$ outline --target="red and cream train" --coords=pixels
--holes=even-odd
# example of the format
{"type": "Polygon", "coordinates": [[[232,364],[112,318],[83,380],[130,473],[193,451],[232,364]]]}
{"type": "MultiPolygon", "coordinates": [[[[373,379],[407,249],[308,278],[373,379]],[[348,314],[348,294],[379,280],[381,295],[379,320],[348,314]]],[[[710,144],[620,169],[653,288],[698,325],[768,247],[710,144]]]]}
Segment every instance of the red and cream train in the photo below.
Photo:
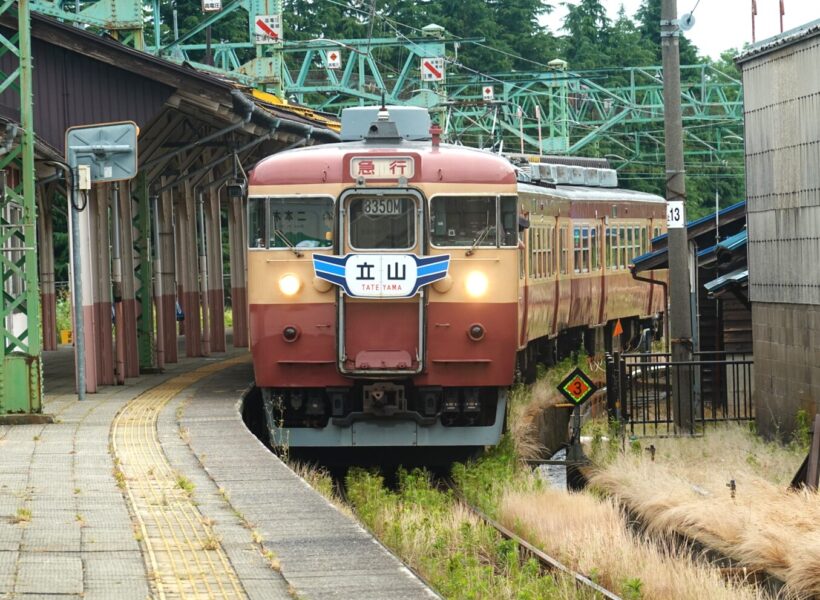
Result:
{"type": "MultiPolygon", "coordinates": [[[[497,443],[503,430],[508,389],[518,369],[531,367],[537,358],[553,357],[560,340],[579,340],[583,331],[601,331],[619,318],[636,322],[663,311],[657,287],[632,280],[626,267],[632,257],[647,250],[650,237],[665,229],[665,204],[661,197],[603,186],[520,183],[521,172],[506,158],[483,151],[440,143],[425,110],[404,108],[346,110],[342,120],[343,142],[281,152],[260,162],[249,176],[248,269],[251,342],[256,385],[261,389],[271,441],[293,447],[411,446],[472,447],[497,443]]],[[[615,172],[540,164],[534,171],[547,170],[559,180],[611,179],[615,172]]]]}

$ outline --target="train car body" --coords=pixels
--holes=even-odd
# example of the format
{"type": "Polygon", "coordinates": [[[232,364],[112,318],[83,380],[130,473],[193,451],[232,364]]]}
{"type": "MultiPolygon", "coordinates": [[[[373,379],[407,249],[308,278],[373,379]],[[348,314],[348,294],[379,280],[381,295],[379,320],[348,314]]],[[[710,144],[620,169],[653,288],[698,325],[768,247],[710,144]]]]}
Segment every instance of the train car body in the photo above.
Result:
{"type": "Polygon", "coordinates": [[[283,152],[260,162],[249,175],[248,263],[250,334],[256,384],[260,388],[272,442],[294,448],[351,447],[474,447],[497,443],[504,425],[507,392],[522,356],[530,364],[567,329],[606,324],[613,319],[651,315],[662,307],[648,285],[632,281],[623,265],[610,270],[605,254],[621,258],[621,244],[610,240],[629,227],[630,252],[637,254],[665,213],[662,198],[618,190],[569,189],[520,184],[516,168],[505,158],[478,150],[438,143],[425,112],[391,108],[397,122],[374,110],[354,109],[351,141],[283,152]]]}

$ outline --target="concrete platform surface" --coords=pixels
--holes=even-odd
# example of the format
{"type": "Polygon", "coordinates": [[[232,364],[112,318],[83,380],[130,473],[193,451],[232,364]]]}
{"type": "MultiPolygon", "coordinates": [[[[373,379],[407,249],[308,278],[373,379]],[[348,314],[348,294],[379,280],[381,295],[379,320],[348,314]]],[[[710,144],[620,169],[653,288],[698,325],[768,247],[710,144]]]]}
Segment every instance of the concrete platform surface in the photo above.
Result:
{"type": "Polygon", "coordinates": [[[82,402],[77,401],[72,385],[73,353],[67,348],[44,355],[46,396],[44,409],[55,416],[54,424],[0,425],[0,599],[123,600],[155,598],[243,598],[273,600],[293,598],[409,599],[438,597],[365,531],[308,486],[246,430],[239,414],[239,398],[254,376],[245,350],[207,359],[182,359],[161,374],[143,376],[120,386],[105,387],[82,402]]]}

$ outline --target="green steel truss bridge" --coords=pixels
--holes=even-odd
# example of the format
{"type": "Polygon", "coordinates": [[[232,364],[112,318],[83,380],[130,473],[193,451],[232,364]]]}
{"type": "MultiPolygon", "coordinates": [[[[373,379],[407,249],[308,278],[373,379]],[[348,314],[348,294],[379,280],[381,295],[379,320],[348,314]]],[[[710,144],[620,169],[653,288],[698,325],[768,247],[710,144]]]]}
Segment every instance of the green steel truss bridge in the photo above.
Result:
{"type": "MultiPolygon", "coordinates": [[[[100,0],[76,4],[53,0],[31,0],[33,10],[102,30],[139,49],[234,78],[238,82],[317,109],[337,114],[343,107],[378,102],[384,90],[387,103],[421,105],[436,113],[450,141],[531,154],[562,154],[607,155],[616,167],[634,162],[657,164],[664,162],[662,72],[659,66],[576,73],[568,70],[565,62],[555,59],[541,72],[479,73],[458,62],[458,47],[484,40],[447,37],[441,27],[427,26],[419,38],[400,37],[344,40],[317,39],[304,41],[281,40],[282,0],[235,0],[224,3],[219,11],[203,13],[199,24],[173,37],[174,26],[152,17],[160,12],[160,0],[100,0]],[[207,42],[210,27],[237,13],[247,16],[247,38],[238,40],[207,42]],[[423,58],[443,59],[444,80],[426,82],[421,74],[423,58]],[[270,25],[270,16],[278,17],[277,39],[260,34],[259,20],[270,25]],[[493,99],[485,99],[483,89],[492,87],[493,99]]],[[[720,163],[743,155],[742,99],[741,82],[705,64],[682,67],[684,121],[687,159],[720,163]]]]}

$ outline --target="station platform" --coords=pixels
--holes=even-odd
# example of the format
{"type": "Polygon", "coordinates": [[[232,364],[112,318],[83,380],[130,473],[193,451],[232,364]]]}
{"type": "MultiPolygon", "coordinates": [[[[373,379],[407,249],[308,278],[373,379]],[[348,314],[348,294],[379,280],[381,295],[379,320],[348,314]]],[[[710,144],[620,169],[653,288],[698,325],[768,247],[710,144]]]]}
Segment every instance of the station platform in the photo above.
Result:
{"type": "Polygon", "coordinates": [[[109,386],[79,402],[73,390],[73,351],[66,347],[44,354],[45,410],[56,418],[54,424],[0,425],[0,599],[121,600],[218,598],[285,599],[297,598],[416,599],[438,597],[360,526],[309,487],[246,429],[239,413],[242,393],[253,381],[250,357],[244,349],[212,358],[182,359],[161,374],[145,375],[122,386],[109,386]]]}

